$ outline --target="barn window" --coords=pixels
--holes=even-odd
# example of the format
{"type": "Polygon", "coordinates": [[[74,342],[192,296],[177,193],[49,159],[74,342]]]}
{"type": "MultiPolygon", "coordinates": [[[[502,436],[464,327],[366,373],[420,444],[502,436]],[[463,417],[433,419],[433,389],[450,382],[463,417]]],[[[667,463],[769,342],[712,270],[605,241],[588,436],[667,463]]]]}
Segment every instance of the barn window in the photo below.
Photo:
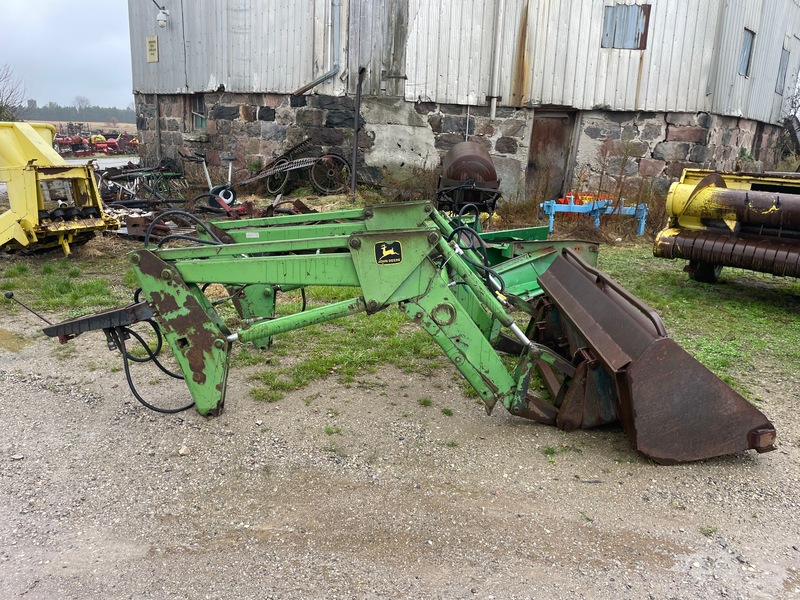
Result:
{"type": "Polygon", "coordinates": [[[206,129],[206,120],[207,116],[205,103],[203,94],[194,94],[191,99],[191,109],[193,120],[193,129],[206,129]]]}
{"type": "Polygon", "coordinates": [[[647,48],[647,35],[651,5],[647,4],[637,5],[616,4],[616,5],[604,7],[603,31],[601,43],[601,48],[637,49],[641,50],[647,48]]]}
{"type": "Polygon", "coordinates": [[[780,61],[775,92],[783,96],[788,63],[790,54],[786,48],[783,47],[780,61]]]}
{"type": "Polygon", "coordinates": [[[744,30],[743,41],[740,55],[738,73],[743,76],[748,77],[750,73],[755,37],[755,32],[754,32],[746,28],[744,30]]]}

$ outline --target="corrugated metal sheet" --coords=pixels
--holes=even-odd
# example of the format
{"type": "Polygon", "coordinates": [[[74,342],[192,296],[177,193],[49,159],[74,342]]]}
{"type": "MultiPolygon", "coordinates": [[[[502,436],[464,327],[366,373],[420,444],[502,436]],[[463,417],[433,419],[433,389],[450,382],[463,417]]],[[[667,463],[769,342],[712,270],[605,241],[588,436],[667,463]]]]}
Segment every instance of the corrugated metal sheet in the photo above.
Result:
{"type": "MultiPolygon", "coordinates": [[[[800,60],[800,8],[797,0],[457,0],[342,0],[341,43],[342,72],[333,79],[315,88],[316,92],[331,94],[355,91],[358,67],[367,67],[364,93],[451,104],[487,105],[494,53],[499,53],[499,104],[509,106],[560,106],[583,110],[594,109],[691,112],[710,111],[777,123],[785,107],[786,96],[774,92],[783,48],[789,51],[786,86],[794,90],[800,60]],[[750,77],[737,74],[744,27],[756,32],[750,77]],[[647,37],[644,50],[601,47],[605,31],[612,46],[647,37]],[[647,10],[607,10],[615,6],[651,6],[647,24],[618,16],[643,15],[647,10]],[[612,26],[605,20],[608,13],[621,20],[612,26]],[[499,43],[495,49],[495,31],[499,27],[499,43]],[[505,7],[497,24],[501,3],[505,7]]],[[[157,29],[153,3],[129,0],[135,90],[166,93],[212,91],[223,85],[227,92],[291,92],[328,70],[334,59],[331,49],[331,0],[163,0],[171,12],[167,29],[157,29]],[[161,61],[145,63],[147,35],[158,35],[161,61]]]]}
{"type": "Polygon", "coordinates": [[[438,102],[470,105],[485,104],[489,83],[495,3],[478,0],[409,0],[408,40],[405,97],[410,100],[434,100],[438,102]]]}
{"type": "MultiPolygon", "coordinates": [[[[136,91],[148,93],[170,93],[214,91],[221,86],[228,92],[264,92],[289,93],[327,71],[335,59],[330,49],[331,41],[332,6],[330,0],[160,0],[170,11],[168,26],[162,30],[157,27],[155,18],[157,10],[151,1],[129,0],[134,83],[136,91]],[[145,63],[146,39],[148,35],[158,35],[161,60],[157,63],[145,63]]],[[[347,38],[347,20],[348,0],[342,0],[339,56],[343,62],[347,38]]],[[[343,87],[341,81],[335,78],[319,86],[328,93],[335,93],[343,87]]]]}
{"type": "Polygon", "coordinates": [[[779,122],[786,109],[786,97],[794,90],[800,58],[800,49],[796,35],[800,33],[800,15],[796,3],[785,0],[765,0],[759,3],[748,0],[728,0],[720,31],[719,58],[711,110],[724,114],[737,115],[768,122],[779,122]],[[739,75],[739,62],[741,54],[745,28],[756,33],[749,76],[739,75]],[[785,47],[790,52],[785,86],[788,91],[782,95],[775,92],[782,51],[785,47]]]}

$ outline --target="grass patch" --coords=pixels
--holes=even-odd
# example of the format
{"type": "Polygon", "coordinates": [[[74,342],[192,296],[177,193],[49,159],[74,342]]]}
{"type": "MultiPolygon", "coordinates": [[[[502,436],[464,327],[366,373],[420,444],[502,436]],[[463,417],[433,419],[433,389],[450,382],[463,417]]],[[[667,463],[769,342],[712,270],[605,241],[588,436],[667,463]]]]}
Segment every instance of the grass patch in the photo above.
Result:
{"type": "Polygon", "coordinates": [[[718,527],[714,526],[704,526],[699,529],[701,534],[707,537],[711,537],[712,536],[718,532],[718,527]]]}
{"type": "Polygon", "coordinates": [[[748,374],[769,371],[788,378],[793,373],[792,365],[800,363],[800,329],[796,317],[800,308],[800,285],[794,280],[738,269],[724,268],[718,284],[705,284],[692,281],[682,270],[687,261],[654,258],[650,244],[637,246],[613,247],[603,246],[599,255],[599,267],[659,313],[670,336],[688,352],[719,377],[745,395],[752,395],[748,374]]]}
{"type": "Polygon", "coordinates": [[[425,407],[429,407],[432,405],[432,401],[430,397],[423,397],[418,400],[418,404],[421,406],[425,407]]]}
{"type": "Polygon", "coordinates": [[[443,415],[448,416],[448,417],[453,416],[454,412],[452,409],[448,408],[442,408],[441,411],[443,415]]]}
{"type": "Polygon", "coordinates": [[[326,426],[324,430],[326,435],[337,435],[341,434],[342,431],[340,427],[336,426],[326,426]]]}
{"type": "MultiPolygon", "coordinates": [[[[358,376],[375,372],[379,366],[392,365],[406,372],[429,374],[445,364],[440,349],[426,333],[408,321],[407,317],[397,309],[391,308],[371,316],[362,314],[332,322],[305,327],[274,338],[270,354],[281,356],[291,356],[292,360],[283,361],[249,377],[253,381],[272,387],[277,393],[305,387],[312,381],[331,375],[335,376],[344,384],[354,383],[358,376]]],[[[359,295],[358,289],[321,286],[307,290],[308,308],[349,299],[359,295]]],[[[299,293],[289,293],[278,304],[278,316],[297,312],[302,308],[299,293]]],[[[253,351],[241,352],[236,360],[248,364],[256,364],[253,351]]]]}
{"type": "MultiPolygon", "coordinates": [[[[32,255],[18,255],[8,258],[7,265],[0,272],[0,289],[14,292],[15,297],[37,311],[43,311],[49,320],[57,320],[95,312],[130,302],[131,290],[124,274],[130,271],[123,252],[119,256],[81,259],[64,258],[57,251],[32,255]]],[[[6,300],[7,310],[15,312],[22,309],[15,303],[6,300]]]]}

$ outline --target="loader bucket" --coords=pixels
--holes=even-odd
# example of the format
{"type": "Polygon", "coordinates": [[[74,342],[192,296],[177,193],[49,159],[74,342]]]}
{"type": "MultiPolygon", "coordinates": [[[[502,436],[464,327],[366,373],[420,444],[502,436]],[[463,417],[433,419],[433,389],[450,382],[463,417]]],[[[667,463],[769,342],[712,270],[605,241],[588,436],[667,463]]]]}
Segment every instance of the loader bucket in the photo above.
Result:
{"type": "Polygon", "coordinates": [[[619,420],[637,451],[661,464],[694,461],[752,449],[762,453],[774,449],[775,429],[763,414],[669,338],[659,317],[654,311],[601,272],[584,263],[577,255],[566,249],[538,279],[548,298],[539,302],[535,337],[537,342],[553,348],[577,367],[575,375],[562,385],[556,399],[559,410],[556,422],[564,430],[595,426],[619,420]]]}

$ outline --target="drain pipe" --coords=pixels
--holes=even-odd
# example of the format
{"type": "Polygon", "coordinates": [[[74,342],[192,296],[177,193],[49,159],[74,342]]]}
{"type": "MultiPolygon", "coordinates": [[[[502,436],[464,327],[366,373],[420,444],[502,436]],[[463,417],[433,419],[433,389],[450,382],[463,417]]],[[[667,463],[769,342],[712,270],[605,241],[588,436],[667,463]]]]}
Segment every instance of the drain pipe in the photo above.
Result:
{"type": "Polygon", "coordinates": [[[300,96],[314,87],[337,74],[340,68],[339,48],[340,28],[340,12],[341,0],[331,0],[332,19],[331,32],[332,42],[329,55],[329,60],[335,56],[333,64],[330,70],[304,86],[292,92],[292,96],[300,96]]]}
{"type": "Polygon", "coordinates": [[[360,112],[363,83],[366,71],[366,67],[360,67],[358,73],[358,79],[355,103],[355,111],[352,154],[351,165],[351,202],[356,203],[357,168],[358,150],[358,139],[361,122],[360,121],[360,112]]]}
{"type": "Polygon", "coordinates": [[[156,158],[157,164],[160,164],[162,157],[161,138],[160,117],[161,117],[160,108],[159,94],[154,94],[155,114],[155,130],[156,158]]]}
{"type": "Polygon", "coordinates": [[[494,120],[496,117],[497,100],[499,96],[500,48],[505,0],[498,0],[495,18],[495,22],[493,46],[492,67],[490,78],[489,90],[490,96],[490,119],[494,120]]]}

